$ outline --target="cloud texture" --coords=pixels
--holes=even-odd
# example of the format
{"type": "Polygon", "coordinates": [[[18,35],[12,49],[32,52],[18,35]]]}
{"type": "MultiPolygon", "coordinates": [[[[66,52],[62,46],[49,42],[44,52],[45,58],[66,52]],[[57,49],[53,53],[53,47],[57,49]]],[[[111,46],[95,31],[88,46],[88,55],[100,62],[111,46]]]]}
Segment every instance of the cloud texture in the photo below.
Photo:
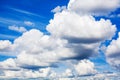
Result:
{"type": "Polygon", "coordinates": [[[120,7],[120,0],[104,0],[106,1],[100,0],[95,1],[97,0],[70,0],[69,4],[68,5],[68,9],[75,12],[83,15],[84,14],[95,15],[96,16],[105,15],[109,14],[115,10],[120,7]]]}
{"type": "Polygon", "coordinates": [[[109,63],[114,67],[118,69],[120,72],[120,59],[119,61],[120,57],[120,44],[119,46],[120,42],[120,33],[119,31],[119,35],[117,40],[113,40],[107,48],[105,54],[106,52],[106,56],[108,63],[109,63]]]}
{"type": "MultiPolygon", "coordinates": [[[[68,4],[67,9],[64,9],[65,7],[60,8],[59,6],[52,11],[55,12],[53,20],[52,18],[46,28],[50,35],[46,35],[42,32],[36,29],[32,29],[23,33],[24,34],[13,41],[15,42],[11,43],[11,42],[7,40],[3,41],[1,39],[0,44],[0,51],[1,53],[5,51],[13,54],[17,57],[15,59],[11,59],[11,58],[4,61],[0,62],[0,70],[4,73],[2,77],[21,77],[28,78],[49,77],[56,77],[57,73],[53,70],[50,68],[55,68],[59,67],[58,63],[59,64],[64,61],[77,61],[77,64],[73,64],[75,72],[71,70],[73,69],[67,69],[63,75],[62,73],[62,77],[66,76],[70,77],[74,77],[76,74],[80,76],[83,75],[91,75],[96,73],[98,71],[96,71],[94,63],[87,59],[94,57],[96,56],[94,55],[98,55],[100,49],[101,43],[102,43],[107,40],[111,40],[117,30],[115,25],[112,24],[110,20],[101,19],[97,21],[95,19],[92,15],[101,15],[112,12],[113,11],[119,7],[119,0],[107,0],[104,2],[103,0],[99,0],[95,3],[94,4],[94,0],[71,0],[68,4]],[[86,14],[82,15],[81,16],[81,12],[86,14]],[[90,5],[87,4],[90,2],[90,5]],[[110,5],[105,5],[105,4],[109,4],[110,5]]],[[[119,38],[116,40],[111,42],[111,43],[107,48],[106,54],[108,62],[115,65],[115,66],[120,67],[119,60],[119,44],[119,38]],[[117,55],[117,59],[113,57],[117,55]],[[115,55],[113,56],[111,58],[111,55],[115,55]]],[[[10,29],[18,30],[19,31],[17,27],[11,27],[10,29]]],[[[28,22],[24,23],[27,25],[32,25],[32,23],[28,22]]],[[[22,30],[20,29],[20,31],[24,31],[22,30]]]]}

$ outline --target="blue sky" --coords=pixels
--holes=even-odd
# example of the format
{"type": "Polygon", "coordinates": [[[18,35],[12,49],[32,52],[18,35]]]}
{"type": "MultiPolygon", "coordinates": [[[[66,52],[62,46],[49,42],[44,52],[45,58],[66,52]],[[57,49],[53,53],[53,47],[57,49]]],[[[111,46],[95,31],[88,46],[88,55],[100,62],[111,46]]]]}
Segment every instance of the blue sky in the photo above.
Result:
{"type": "Polygon", "coordinates": [[[5,39],[10,38],[8,39],[12,40],[18,36],[22,35],[21,34],[14,31],[7,30],[6,28],[11,25],[13,25],[26,26],[27,29],[35,28],[39,29],[44,32],[45,32],[45,28],[47,24],[48,24],[50,19],[53,17],[53,13],[50,11],[54,8],[59,5],[61,6],[62,5],[66,5],[68,2],[68,0],[62,1],[61,0],[55,1],[54,0],[50,1],[46,0],[47,1],[43,0],[40,1],[38,0],[33,1],[35,0],[21,0],[19,3],[15,0],[9,1],[11,0],[2,0],[0,3],[0,11],[1,11],[0,15],[1,23],[0,21],[1,25],[0,23],[1,29],[0,27],[1,31],[0,34],[9,35],[8,37],[6,36],[1,37],[1,39],[5,39]],[[34,23],[35,23],[35,26],[34,27],[30,27],[25,25],[24,22],[25,21],[30,21],[34,23]]]}
{"type": "Polygon", "coordinates": [[[120,46],[119,47],[120,39],[120,34],[119,36],[120,28],[120,0],[107,0],[104,4],[104,0],[101,0],[99,4],[99,2],[94,2],[94,0],[90,0],[91,2],[87,0],[56,0],[19,0],[21,1],[13,0],[1,0],[0,3],[0,78],[17,78],[15,77],[23,78],[22,72],[23,70],[24,74],[24,78],[37,78],[41,77],[46,78],[54,78],[58,77],[65,78],[73,78],[77,76],[92,76],[97,77],[102,74],[104,78],[106,76],[103,74],[109,74],[113,76],[118,77],[119,72],[120,68],[120,50],[119,52],[120,46]],[[17,71],[19,75],[14,75],[17,71]],[[26,73],[28,72],[30,73],[31,77],[26,73]],[[101,3],[103,3],[103,7],[101,7],[101,3]],[[117,55],[119,57],[114,57],[117,55]],[[58,74],[61,76],[56,76],[58,74]],[[89,2],[90,6],[88,4],[89,2]],[[13,73],[10,72],[13,71],[13,73]]]}

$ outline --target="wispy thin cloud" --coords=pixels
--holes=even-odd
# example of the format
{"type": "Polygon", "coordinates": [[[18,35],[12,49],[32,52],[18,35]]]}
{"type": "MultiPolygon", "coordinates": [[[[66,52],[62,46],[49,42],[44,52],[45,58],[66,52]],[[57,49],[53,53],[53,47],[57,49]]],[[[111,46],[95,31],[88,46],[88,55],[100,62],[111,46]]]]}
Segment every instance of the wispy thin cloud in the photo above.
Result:
{"type": "Polygon", "coordinates": [[[14,39],[18,37],[19,36],[15,36],[4,34],[0,34],[0,38],[10,39],[14,39]]]}
{"type": "Polygon", "coordinates": [[[26,28],[21,26],[19,27],[15,25],[11,25],[13,26],[9,26],[8,29],[22,33],[27,31],[27,29],[26,28]]]}
{"type": "Polygon", "coordinates": [[[0,23],[9,24],[15,24],[13,23],[19,24],[22,22],[20,21],[7,18],[0,17],[0,23]]]}
{"type": "Polygon", "coordinates": [[[35,16],[41,18],[45,18],[45,17],[31,12],[24,10],[18,9],[11,7],[7,8],[17,12],[29,15],[35,16]]]}
{"type": "Polygon", "coordinates": [[[120,17],[120,14],[118,14],[117,17],[120,17]]]}
{"type": "Polygon", "coordinates": [[[32,23],[28,21],[24,22],[26,21],[21,21],[20,19],[20,21],[15,19],[7,18],[0,17],[0,26],[8,28],[7,27],[10,25],[14,25],[12,24],[19,26],[30,26],[35,27],[39,29],[41,30],[45,30],[45,28],[46,24],[41,22],[36,21],[34,20],[35,23],[32,23]],[[39,27],[39,26],[40,26],[41,27],[39,27]],[[37,26],[38,26],[38,27],[37,27],[37,26]]]}
{"type": "Polygon", "coordinates": [[[34,26],[35,24],[33,22],[29,21],[24,21],[24,24],[28,26],[34,26]]]}
{"type": "Polygon", "coordinates": [[[120,14],[111,14],[106,16],[108,18],[119,18],[120,16],[120,14]]]}

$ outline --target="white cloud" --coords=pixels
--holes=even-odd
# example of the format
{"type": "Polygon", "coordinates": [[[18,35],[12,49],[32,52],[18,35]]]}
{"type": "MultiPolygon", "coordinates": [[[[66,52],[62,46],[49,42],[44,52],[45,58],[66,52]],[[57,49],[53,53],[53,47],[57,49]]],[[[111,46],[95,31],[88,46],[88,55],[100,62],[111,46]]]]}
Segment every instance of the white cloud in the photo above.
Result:
{"type": "Polygon", "coordinates": [[[102,42],[106,40],[108,40],[112,38],[112,37],[115,33],[116,29],[115,25],[111,25],[113,24],[108,20],[101,19],[100,21],[97,21],[93,18],[95,17],[89,16],[81,16],[73,12],[65,11],[60,12],[62,13],[57,13],[55,14],[53,19],[50,20],[50,24],[47,25],[47,29],[51,34],[51,36],[64,39],[68,41],[68,43],[66,44],[68,48],[74,52],[74,55],[68,58],[76,59],[80,59],[87,58],[95,54],[96,53],[98,53],[98,50],[101,43],[102,42]]]}
{"type": "Polygon", "coordinates": [[[66,10],[66,6],[60,6],[62,7],[58,6],[52,10],[50,11],[54,13],[61,12],[64,10],[66,10]]]}
{"type": "Polygon", "coordinates": [[[74,78],[59,78],[59,80],[77,80],[74,78]]]}
{"type": "Polygon", "coordinates": [[[59,39],[55,39],[47,35],[43,35],[43,33],[42,33],[38,30],[33,29],[25,33],[20,37],[15,40],[13,46],[16,52],[18,52],[19,56],[18,54],[18,59],[21,63],[28,64],[40,64],[37,66],[49,66],[49,64],[47,63],[51,62],[55,62],[60,58],[65,57],[69,57],[71,52],[70,51],[69,49],[64,47],[64,46],[66,42],[66,41],[59,39]],[[30,56],[29,57],[29,58],[26,57],[30,56]]]}
{"type": "Polygon", "coordinates": [[[59,58],[60,60],[63,59],[61,60],[67,59],[65,60],[74,59],[82,59],[87,58],[93,54],[95,54],[97,51],[100,44],[100,43],[93,42],[90,44],[89,45],[85,43],[86,44],[82,43],[75,44],[67,41],[67,39],[62,39],[58,37],[55,37],[54,34],[52,36],[44,35],[43,34],[43,33],[38,30],[33,29],[29,31],[28,30],[25,34],[24,32],[23,35],[16,39],[15,40],[12,46],[14,50],[17,55],[17,59],[16,60],[18,65],[19,63],[19,66],[24,67],[26,68],[30,66],[33,67],[39,67],[54,66],[52,65],[56,62],[59,62],[59,58]],[[79,49],[80,48],[82,49],[79,49]]]}
{"type": "Polygon", "coordinates": [[[101,19],[100,21],[97,21],[93,18],[95,17],[89,16],[81,16],[73,12],[66,11],[62,11],[64,12],[58,13],[55,14],[53,19],[50,20],[50,24],[47,27],[47,29],[53,36],[67,38],[71,38],[69,39],[74,38],[79,39],[79,41],[86,40],[95,42],[93,41],[100,41],[108,39],[112,39],[111,38],[114,34],[116,30],[116,29],[115,25],[111,25],[113,24],[108,20],[101,19]]]}
{"type": "Polygon", "coordinates": [[[12,43],[8,40],[0,40],[0,51],[4,51],[2,50],[6,51],[5,50],[11,47],[12,43]]]}
{"type": "MultiPolygon", "coordinates": [[[[9,70],[8,73],[11,72],[12,72],[10,76],[17,76],[14,74],[18,73],[14,70],[23,69],[27,69],[29,70],[38,69],[42,67],[44,68],[50,66],[50,67],[54,67],[55,65],[54,63],[61,61],[60,59],[68,59],[68,60],[77,55],[75,54],[79,52],[77,52],[73,53],[75,52],[70,48],[65,46],[68,45],[68,42],[65,40],[53,37],[54,36],[42,35],[44,34],[39,31],[40,30],[33,29],[31,30],[26,32],[21,36],[14,41],[11,47],[12,51],[15,51],[12,53],[17,53],[17,58],[8,60],[6,60],[0,64],[1,68],[1,69],[5,69],[9,70]],[[14,65],[11,64],[15,63],[14,64],[14,65]],[[7,67],[4,67],[5,66],[7,67]]],[[[70,70],[66,70],[68,71],[65,71],[66,75],[70,77],[71,76],[73,76],[72,72],[70,70]]],[[[84,48],[85,47],[91,48],[92,46],[91,47],[87,45],[84,44],[84,48]]],[[[9,76],[6,70],[5,74],[9,76]]],[[[57,76],[54,74],[52,75],[52,72],[51,75],[52,76],[57,76]]],[[[73,47],[74,47],[76,48],[77,47],[73,45],[73,47]]],[[[81,57],[82,57],[82,55],[78,56],[81,57]]],[[[22,74],[21,72],[19,73],[22,74]]],[[[23,77],[22,75],[20,76],[23,77]]],[[[81,47],[82,49],[82,46],[81,47]]]]}
{"type": "Polygon", "coordinates": [[[70,2],[68,4],[68,9],[72,11],[74,11],[80,14],[84,14],[99,15],[106,15],[120,7],[120,0],[96,0],[98,1],[94,0],[70,0],[70,2]]]}
{"type": "MultiPolygon", "coordinates": [[[[98,73],[94,75],[90,76],[83,77],[85,80],[89,79],[90,80],[119,80],[120,76],[119,78],[119,74],[111,72],[106,72],[104,73],[98,73]]],[[[77,78],[79,79],[79,78],[82,80],[84,79],[81,79],[81,77],[77,78]]]]}
{"type": "MultiPolygon", "coordinates": [[[[81,58],[82,59],[81,57],[85,56],[87,53],[88,55],[87,51],[85,54],[84,50],[86,51],[88,49],[93,50],[100,45],[95,43],[88,44],[80,43],[76,44],[68,42],[64,39],[59,38],[52,36],[47,35],[43,35],[43,33],[38,30],[34,29],[31,30],[26,32],[21,36],[14,41],[11,47],[16,54],[17,51],[17,58],[3,61],[0,65],[1,69],[3,69],[5,74],[5,77],[36,77],[41,76],[39,75],[37,75],[41,72],[45,72],[43,71],[36,72],[30,71],[36,69],[44,68],[49,66],[50,67],[54,67],[55,65],[54,63],[58,62],[65,59],[68,60],[72,60],[70,59],[76,56],[76,54],[80,54],[79,55],[77,58],[81,58]],[[83,51],[84,55],[81,55],[80,51],[83,51]],[[81,48],[79,52],[79,47],[81,48]],[[14,71],[17,70],[19,71],[14,71]],[[12,74],[7,74],[10,73],[12,74]],[[5,70],[6,68],[6,72],[5,70]],[[24,76],[23,74],[24,72],[24,76]],[[12,65],[13,64],[15,65],[12,65]]],[[[75,66],[76,71],[81,75],[94,74],[95,70],[94,69],[94,64],[88,60],[82,60],[76,65],[75,66]],[[83,72],[81,72],[81,69],[85,71],[83,72]]],[[[69,77],[73,76],[73,74],[71,70],[66,70],[65,73],[65,75],[69,77]]],[[[56,73],[51,72],[53,73],[49,74],[50,77],[56,77],[56,73]]],[[[49,73],[45,73],[43,74],[40,75],[44,77],[49,73]]]]}
{"type": "MultiPolygon", "coordinates": [[[[102,19],[99,21],[95,21],[94,17],[90,16],[81,16],[73,12],[63,10],[62,12],[58,13],[55,14],[54,19],[49,22],[51,23],[47,26],[47,30],[52,34],[50,36],[46,35],[42,35],[44,34],[38,30],[32,30],[28,31],[14,41],[13,46],[14,51],[18,54],[17,61],[22,65],[27,66],[31,64],[35,65],[36,66],[50,66],[52,62],[53,63],[59,61],[59,59],[82,59],[90,57],[92,54],[97,53],[101,42],[108,39],[111,39],[114,34],[116,30],[116,28],[114,24],[113,26],[109,20],[106,20],[102,19]],[[36,54],[42,57],[39,57],[34,54],[36,54]],[[29,57],[29,58],[26,57],[30,56],[29,57]],[[89,42],[89,46],[88,44],[89,42]]],[[[11,27],[16,29],[14,30],[17,30],[16,26],[12,26],[11,27]]],[[[27,23],[31,23],[29,22],[27,21],[27,23]]]]}
{"type": "MultiPolygon", "coordinates": [[[[3,75],[0,76],[0,78],[36,78],[43,77],[44,78],[49,77],[47,78],[51,77],[52,73],[53,75],[53,70],[52,72],[51,68],[47,67],[48,68],[43,68],[33,71],[35,70],[29,69],[25,69],[21,67],[19,63],[18,63],[16,59],[10,59],[12,58],[8,59],[2,62],[0,62],[0,71],[3,71],[3,75]]],[[[57,76],[52,76],[55,77],[57,76]]]]}
{"type": "Polygon", "coordinates": [[[11,70],[15,71],[20,69],[17,65],[15,61],[15,59],[10,58],[2,62],[0,62],[0,70],[4,70],[2,71],[7,70],[11,70]]]}
{"type": "MultiPolygon", "coordinates": [[[[76,11],[85,12],[81,10],[85,10],[88,13],[93,13],[93,11],[95,11],[95,15],[98,14],[108,13],[116,9],[117,5],[117,0],[110,2],[110,0],[108,0],[104,3],[108,4],[106,3],[110,4],[112,3],[114,4],[108,6],[104,4],[103,3],[103,7],[101,7],[102,2],[100,0],[95,4],[94,2],[87,6],[88,5],[88,1],[83,1],[79,7],[80,1],[76,0],[77,1],[71,0],[70,1],[68,5],[68,9],[67,11],[63,5],[63,7],[59,7],[59,6],[51,11],[55,12],[54,18],[49,21],[51,22],[47,25],[47,29],[49,33],[50,31],[50,35],[45,35],[40,31],[36,29],[31,29],[33,30],[28,31],[23,27],[18,27],[14,25],[13,26],[9,26],[9,29],[12,30],[20,32],[26,32],[23,35],[14,40],[12,45],[9,41],[2,41],[0,45],[0,49],[5,51],[8,47],[10,52],[11,50],[15,55],[16,53],[16,58],[14,59],[9,59],[4,61],[0,63],[0,68],[3,69],[4,75],[6,77],[23,77],[27,78],[46,77],[56,77],[57,73],[53,71],[52,72],[50,68],[47,67],[57,67],[59,63],[65,60],[79,60],[79,64],[73,64],[75,69],[79,76],[86,75],[91,75],[96,73],[95,67],[93,62],[85,59],[87,59],[92,56],[98,53],[99,51],[99,47],[103,41],[107,40],[111,40],[114,35],[116,31],[116,26],[112,24],[109,20],[101,19],[97,22],[94,17],[89,15],[79,15],[79,12],[76,11]],[[102,10],[104,12],[100,13],[98,9],[102,10]]],[[[68,77],[72,77],[74,74],[72,70],[73,69],[67,69],[61,77],[67,76],[68,77]]],[[[27,25],[33,25],[33,23],[29,21],[28,21],[23,22],[27,25]]],[[[66,79],[71,80],[73,79],[65,78],[59,78],[62,79],[66,79]]]]}
{"type": "Polygon", "coordinates": [[[115,67],[119,70],[120,70],[120,44],[119,46],[120,42],[120,33],[119,31],[119,36],[117,40],[112,40],[112,41],[108,47],[107,48],[105,53],[107,61],[108,61],[108,63],[115,67]]]}
{"type": "MultiPolygon", "coordinates": [[[[45,67],[50,66],[50,63],[45,60],[44,57],[45,57],[45,53],[44,56],[38,56],[40,55],[39,54],[37,55],[24,53],[20,53],[17,57],[17,61],[16,59],[18,65],[19,63],[19,66],[27,69],[28,67],[28,69],[31,68],[31,69],[34,68],[38,69],[37,68],[39,69],[41,67],[45,67]],[[42,57],[43,57],[43,61],[42,58],[42,57]]],[[[49,58],[49,57],[48,56],[48,58],[49,58]]]]}
{"type": "Polygon", "coordinates": [[[28,26],[34,26],[35,24],[33,22],[29,21],[24,21],[24,24],[28,26]]]}
{"type": "Polygon", "coordinates": [[[84,75],[91,75],[96,73],[95,67],[94,63],[88,60],[82,60],[76,65],[74,65],[75,69],[78,73],[78,75],[81,75],[79,76],[84,75]]]}
{"type": "Polygon", "coordinates": [[[5,78],[23,78],[21,79],[26,78],[24,79],[29,78],[38,78],[42,77],[45,78],[49,76],[51,69],[49,68],[45,68],[43,69],[39,69],[38,71],[34,71],[25,69],[22,69],[18,71],[14,71],[6,70],[4,72],[4,76],[0,76],[0,77],[5,78]]]}
{"type": "Polygon", "coordinates": [[[62,77],[69,78],[75,77],[74,76],[74,74],[72,70],[70,69],[66,69],[64,73],[63,72],[62,77]]]}
{"type": "MultiPolygon", "coordinates": [[[[70,49],[65,47],[64,48],[66,41],[60,39],[56,39],[51,37],[47,35],[42,35],[44,34],[39,31],[40,30],[33,29],[24,33],[23,34],[22,36],[16,39],[15,40],[11,46],[11,52],[12,50],[15,55],[16,53],[17,58],[15,59],[16,63],[17,65],[18,63],[18,66],[25,68],[33,67],[34,68],[38,68],[43,67],[52,66],[54,67],[53,63],[56,62],[60,61],[58,60],[60,59],[72,56],[73,55],[74,55],[70,49]]],[[[8,47],[7,45],[6,47],[8,47]]]]}
{"type": "MultiPolygon", "coordinates": [[[[48,42],[49,38],[49,36],[44,36],[43,33],[42,33],[38,30],[32,29],[34,30],[31,30],[25,33],[20,37],[15,40],[13,46],[15,47],[15,51],[16,49],[18,53],[19,54],[17,58],[18,62],[18,64],[19,62],[22,67],[22,65],[25,66],[29,66],[27,65],[31,66],[29,65],[34,66],[49,66],[49,63],[48,64],[47,61],[50,62],[48,61],[51,60],[51,61],[53,60],[51,55],[48,54],[48,50],[51,45],[52,48],[52,44],[48,42]],[[51,58],[49,60],[47,58],[51,58]],[[28,57],[29,55],[29,59],[28,57]],[[46,57],[47,56],[49,57],[46,57]]],[[[49,53],[53,54],[50,52],[49,52],[49,53]]]]}
{"type": "Polygon", "coordinates": [[[16,52],[14,52],[14,48],[12,44],[9,40],[0,40],[0,53],[1,55],[12,56],[16,56],[16,52]]]}
{"type": "Polygon", "coordinates": [[[13,25],[11,26],[7,27],[11,30],[23,33],[24,32],[26,32],[28,30],[24,27],[20,27],[13,25]]]}

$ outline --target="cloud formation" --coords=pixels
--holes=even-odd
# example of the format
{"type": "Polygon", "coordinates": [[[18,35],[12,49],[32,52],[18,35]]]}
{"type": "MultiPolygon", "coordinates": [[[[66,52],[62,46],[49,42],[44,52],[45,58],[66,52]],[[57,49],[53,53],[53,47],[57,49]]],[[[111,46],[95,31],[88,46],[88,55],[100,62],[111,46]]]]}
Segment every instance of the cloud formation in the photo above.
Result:
{"type": "Polygon", "coordinates": [[[96,72],[95,68],[94,63],[90,62],[92,61],[86,60],[82,60],[76,65],[74,65],[75,69],[78,73],[79,76],[84,75],[92,75],[96,73],[96,72]]]}
{"type": "Polygon", "coordinates": [[[22,78],[20,79],[26,78],[24,79],[31,78],[41,78],[39,77],[43,78],[44,76],[44,78],[49,76],[50,72],[50,68],[43,68],[45,69],[41,69],[37,71],[28,70],[24,69],[22,69],[19,71],[13,71],[5,70],[3,75],[5,76],[1,78],[22,78]]]}
{"type": "Polygon", "coordinates": [[[106,40],[110,40],[115,33],[116,29],[115,25],[111,25],[113,24],[108,20],[101,19],[100,21],[97,21],[93,18],[95,17],[84,15],[86,16],[81,16],[73,12],[65,11],[60,12],[62,13],[56,13],[54,16],[54,18],[50,20],[50,24],[47,25],[47,30],[50,32],[51,36],[67,40],[69,42],[65,46],[71,50],[73,50],[74,54],[73,56],[67,58],[76,59],[81,59],[88,58],[96,53],[98,53],[99,45],[100,47],[101,42],[104,42],[106,40]]]}
{"type": "Polygon", "coordinates": [[[35,24],[33,22],[29,21],[24,21],[24,24],[28,26],[34,26],[35,24]]]}
{"type": "Polygon", "coordinates": [[[119,35],[117,40],[112,40],[112,41],[108,47],[107,48],[105,53],[107,61],[108,61],[108,63],[119,70],[120,70],[120,59],[119,61],[120,57],[120,44],[119,46],[120,42],[120,33],[119,31],[119,35]]]}
{"type": "Polygon", "coordinates": [[[0,40],[0,51],[3,50],[5,51],[6,49],[10,48],[10,47],[12,43],[8,40],[0,40]]]}
{"type": "Polygon", "coordinates": [[[9,26],[8,29],[22,33],[27,31],[28,30],[24,27],[20,27],[13,25],[11,26],[9,26]]]}
{"type": "Polygon", "coordinates": [[[79,42],[82,43],[80,42],[84,43],[85,40],[89,40],[85,42],[88,43],[89,43],[90,40],[91,42],[90,41],[91,44],[93,40],[93,43],[96,42],[108,39],[112,39],[110,38],[115,34],[113,33],[117,30],[116,29],[115,25],[111,25],[113,24],[108,20],[101,19],[100,21],[96,21],[94,17],[90,16],[81,16],[73,12],[65,11],[60,12],[62,13],[57,13],[55,14],[53,19],[50,20],[50,24],[47,26],[47,30],[51,33],[51,35],[58,37],[61,37],[67,39],[71,39],[71,42],[73,37],[73,42],[74,41],[77,41],[75,40],[74,39],[78,39],[79,42]]]}
{"type": "Polygon", "coordinates": [[[54,13],[61,12],[64,10],[66,10],[66,6],[60,6],[62,7],[58,6],[52,10],[50,11],[54,13]]]}
{"type": "MultiPolygon", "coordinates": [[[[53,77],[63,77],[63,79],[66,75],[68,78],[73,77],[77,74],[79,76],[83,76],[95,74],[98,71],[96,71],[94,63],[89,60],[89,58],[94,57],[95,57],[95,55],[99,53],[100,47],[103,42],[107,40],[111,40],[114,35],[115,35],[116,31],[116,26],[112,24],[113,23],[109,20],[101,19],[97,21],[96,20],[92,15],[104,15],[107,13],[109,13],[119,7],[119,0],[107,0],[104,2],[103,0],[99,0],[95,3],[94,4],[94,0],[90,0],[90,5],[88,5],[89,1],[87,0],[81,0],[83,1],[77,0],[71,0],[68,4],[67,9],[64,9],[64,7],[59,7],[59,6],[52,10],[52,11],[56,13],[54,14],[54,18],[50,20],[49,24],[46,27],[47,31],[51,34],[50,35],[46,35],[42,32],[40,30],[34,29],[27,31],[24,27],[10,26],[9,27],[10,30],[14,30],[20,32],[24,32],[22,35],[14,40],[12,44],[9,40],[2,41],[1,39],[0,44],[0,52],[5,51],[12,52],[17,57],[13,59],[8,59],[4,61],[0,62],[0,70],[4,72],[3,77],[17,77],[24,78],[53,77]],[[57,73],[50,68],[56,68],[60,65],[56,65],[64,61],[74,61],[74,60],[79,63],[77,64],[73,64],[74,68],[74,69],[69,68],[65,70],[63,74],[60,75],[62,76],[57,76],[57,73]],[[86,14],[81,16],[81,12],[86,14]],[[112,4],[110,5],[104,5],[106,4],[112,4]]],[[[119,60],[118,61],[119,55],[119,50],[119,44],[119,37],[118,40],[112,41],[112,42],[107,48],[106,54],[108,62],[115,65],[115,66],[120,67],[119,60]],[[113,57],[117,55],[118,58],[113,57]]],[[[23,23],[27,24],[25,25],[33,25],[31,22],[27,21],[23,23]]]]}
{"type": "Polygon", "coordinates": [[[70,0],[68,4],[68,9],[75,12],[79,14],[83,14],[81,15],[87,14],[99,16],[102,15],[106,15],[114,11],[118,8],[120,7],[120,0],[104,0],[106,1],[102,0],[96,0],[98,1],[94,0],[70,0]]]}

